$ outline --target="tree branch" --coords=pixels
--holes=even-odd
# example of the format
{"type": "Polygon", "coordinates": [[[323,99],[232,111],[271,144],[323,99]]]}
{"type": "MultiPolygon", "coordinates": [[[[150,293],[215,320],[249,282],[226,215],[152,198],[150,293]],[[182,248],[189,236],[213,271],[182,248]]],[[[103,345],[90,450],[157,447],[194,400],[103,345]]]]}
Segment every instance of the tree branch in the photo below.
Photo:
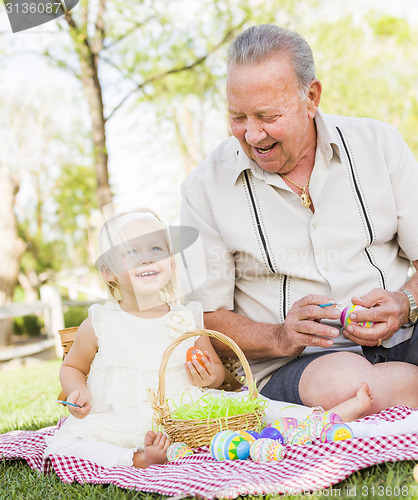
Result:
{"type": "Polygon", "coordinates": [[[97,16],[95,26],[95,32],[92,43],[92,51],[95,56],[97,56],[104,46],[105,31],[104,22],[104,14],[106,6],[106,0],[99,0],[98,5],[97,16]]]}
{"type": "Polygon", "coordinates": [[[240,28],[246,21],[246,18],[238,25],[227,31],[221,41],[215,45],[203,56],[191,63],[177,68],[173,68],[164,72],[153,76],[139,84],[126,95],[104,120],[107,122],[115,114],[132,95],[141,90],[147,85],[170,75],[190,70],[201,64],[235,34],[236,30],[240,28]]]}
{"type": "Polygon", "coordinates": [[[101,54],[100,59],[102,62],[107,64],[113,68],[118,71],[124,80],[129,80],[133,82],[135,84],[137,83],[133,78],[124,74],[121,68],[117,65],[111,60],[102,55],[101,54]]]}
{"type": "Polygon", "coordinates": [[[116,38],[110,43],[104,47],[105,50],[109,49],[113,47],[121,41],[123,40],[132,34],[136,29],[140,28],[146,24],[153,19],[157,19],[157,16],[153,15],[141,22],[138,22],[133,25],[129,30],[126,30],[124,34],[120,35],[120,37],[116,38]]]}

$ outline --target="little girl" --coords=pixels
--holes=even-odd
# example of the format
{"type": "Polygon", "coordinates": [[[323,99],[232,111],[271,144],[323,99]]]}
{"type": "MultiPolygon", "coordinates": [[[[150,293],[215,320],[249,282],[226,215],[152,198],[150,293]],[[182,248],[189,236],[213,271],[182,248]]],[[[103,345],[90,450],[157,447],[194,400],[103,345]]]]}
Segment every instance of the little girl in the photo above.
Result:
{"type": "MultiPolygon", "coordinates": [[[[197,302],[184,306],[174,301],[177,291],[175,262],[168,233],[158,216],[148,210],[135,210],[112,216],[102,227],[99,236],[97,266],[113,298],[112,302],[90,306],[88,317],[79,327],[72,347],[63,362],[60,372],[60,381],[68,401],[80,407],[69,407],[70,415],[59,430],[48,440],[46,456],[51,454],[81,457],[108,467],[116,465],[131,465],[141,468],[166,462],[166,451],[171,441],[159,431],[156,435],[151,429],[153,413],[146,389],[156,389],[158,385],[158,372],[163,353],[170,342],[182,333],[202,327],[202,311],[197,302]]],[[[207,336],[185,340],[175,349],[169,360],[166,372],[166,395],[174,399],[185,392],[202,396],[200,387],[218,388],[224,380],[224,369],[207,336]],[[197,361],[185,363],[186,350],[194,344],[208,356],[202,368],[197,361]]],[[[346,421],[359,418],[369,410],[372,398],[367,384],[362,384],[356,396],[333,409],[346,421]]],[[[282,415],[282,410],[290,406],[284,403],[270,401],[270,421],[282,415]]],[[[313,410],[300,407],[305,417],[313,410]]]]}
{"type": "MultiPolygon", "coordinates": [[[[68,401],[77,404],[81,408],[69,407],[70,415],[63,425],[49,441],[46,453],[82,457],[108,467],[118,464],[143,468],[166,461],[166,451],[170,443],[166,436],[151,431],[153,411],[147,397],[147,388],[156,389],[158,385],[158,372],[163,353],[170,342],[182,333],[202,326],[202,313],[194,304],[186,306],[173,302],[176,292],[175,263],[167,231],[158,216],[150,211],[138,210],[113,216],[104,225],[99,233],[97,266],[114,300],[103,305],[95,304],[89,310],[89,316],[79,327],[72,347],[63,362],[60,374],[60,381],[68,401]]],[[[171,355],[166,372],[167,395],[172,396],[185,392],[199,391],[196,387],[219,387],[224,378],[224,369],[207,336],[183,341],[171,355]],[[187,348],[197,345],[208,357],[206,369],[184,365],[187,348]]]]}

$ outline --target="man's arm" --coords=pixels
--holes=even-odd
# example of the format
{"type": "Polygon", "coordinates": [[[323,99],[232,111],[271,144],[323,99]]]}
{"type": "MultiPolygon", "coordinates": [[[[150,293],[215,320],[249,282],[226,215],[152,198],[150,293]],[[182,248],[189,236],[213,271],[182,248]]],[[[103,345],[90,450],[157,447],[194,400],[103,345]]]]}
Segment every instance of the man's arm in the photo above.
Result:
{"type": "MultiPolygon", "coordinates": [[[[283,356],[280,352],[276,354],[273,346],[277,345],[277,340],[280,334],[279,331],[282,325],[263,323],[259,323],[231,311],[221,309],[217,311],[205,313],[204,318],[205,327],[223,333],[234,340],[240,346],[247,358],[254,360],[263,360],[283,356]]],[[[231,349],[217,339],[211,338],[211,342],[219,355],[231,355],[235,356],[231,349]]]]}
{"type": "MultiPolygon", "coordinates": [[[[333,301],[331,297],[318,295],[309,295],[295,302],[289,311],[284,324],[272,324],[257,322],[233,312],[221,309],[213,312],[207,312],[204,316],[205,327],[212,330],[220,331],[235,341],[243,351],[247,358],[251,360],[263,360],[289,356],[296,357],[302,353],[306,346],[329,348],[334,344],[332,338],[338,337],[339,329],[319,323],[321,319],[337,319],[341,312],[334,307],[319,307],[319,305],[333,301]]],[[[219,355],[231,355],[231,350],[214,339],[210,339],[219,355]]]]}

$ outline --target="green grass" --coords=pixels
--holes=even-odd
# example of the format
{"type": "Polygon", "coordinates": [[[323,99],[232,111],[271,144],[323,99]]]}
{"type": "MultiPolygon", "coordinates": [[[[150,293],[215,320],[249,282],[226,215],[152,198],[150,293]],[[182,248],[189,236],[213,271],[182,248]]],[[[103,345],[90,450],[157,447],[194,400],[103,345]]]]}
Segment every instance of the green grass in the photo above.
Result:
{"type": "MultiPolygon", "coordinates": [[[[55,424],[59,417],[67,415],[67,410],[55,402],[60,389],[58,378],[59,360],[44,362],[38,365],[0,372],[0,434],[15,429],[33,430],[55,424]]],[[[11,461],[3,460],[0,464],[0,500],[28,500],[51,499],[70,500],[99,499],[110,500],[129,499],[154,500],[165,498],[157,494],[150,494],[120,489],[113,485],[71,484],[62,483],[54,472],[48,476],[41,476],[36,472],[31,470],[25,461],[11,461]]],[[[365,469],[352,475],[344,481],[326,490],[300,495],[289,495],[266,498],[304,499],[327,498],[352,499],[360,498],[395,499],[418,499],[418,484],[414,481],[412,473],[415,463],[411,461],[383,464],[365,469]]],[[[254,496],[242,498],[263,498],[254,496]]]]}

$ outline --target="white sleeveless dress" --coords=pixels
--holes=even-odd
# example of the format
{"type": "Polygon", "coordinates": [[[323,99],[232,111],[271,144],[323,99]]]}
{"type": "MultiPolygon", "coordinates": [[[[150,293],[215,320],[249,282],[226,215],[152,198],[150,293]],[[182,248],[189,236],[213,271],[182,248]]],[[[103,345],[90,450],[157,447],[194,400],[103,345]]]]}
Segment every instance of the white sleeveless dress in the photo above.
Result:
{"type": "MultiPolygon", "coordinates": [[[[116,463],[131,465],[134,450],[143,449],[145,434],[152,429],[153,411],[148,398],[147,389],[158,389],[158,372],[163,354],[169,343],[181,334],[202,325],[202,312],[200,304],[192,303],[187,306],[176,304],[170,304],[170,312],[162,317],[153,319],[144,319],[126,313],[116,302],[90,306],[89,313],[98,341],[99,349],[93,360],[88,378],[87,385],[91,395],[91,412],[83,419],[78,419],[70,415],[61,428],[48,441],[45,454],[57,454],[79,456],[92,460],[91,453],[77,452],[88,448],[82,447],[70,447],[84,442],[90,444],[102,442],[126,449],[127,453],[121,450],[122,459],[118,459],[116,463]]],[[[178,400],[183,393],[189,392],[194,399],[200,398],[202,390],[189,382],[184,367],[187,349],[195,344],[196,336],[180,343],[169,358],[166,373],[166,397],[178,400]]],[[[98,447],[98,455],[103,456],[103,447],[98,447]]],[[[106,462],[102,465],[112,466],[116,456],[110,465],[106,462]]],[[[115,454],[116,450],[112,447],[111,454],[115,454]]]]}

